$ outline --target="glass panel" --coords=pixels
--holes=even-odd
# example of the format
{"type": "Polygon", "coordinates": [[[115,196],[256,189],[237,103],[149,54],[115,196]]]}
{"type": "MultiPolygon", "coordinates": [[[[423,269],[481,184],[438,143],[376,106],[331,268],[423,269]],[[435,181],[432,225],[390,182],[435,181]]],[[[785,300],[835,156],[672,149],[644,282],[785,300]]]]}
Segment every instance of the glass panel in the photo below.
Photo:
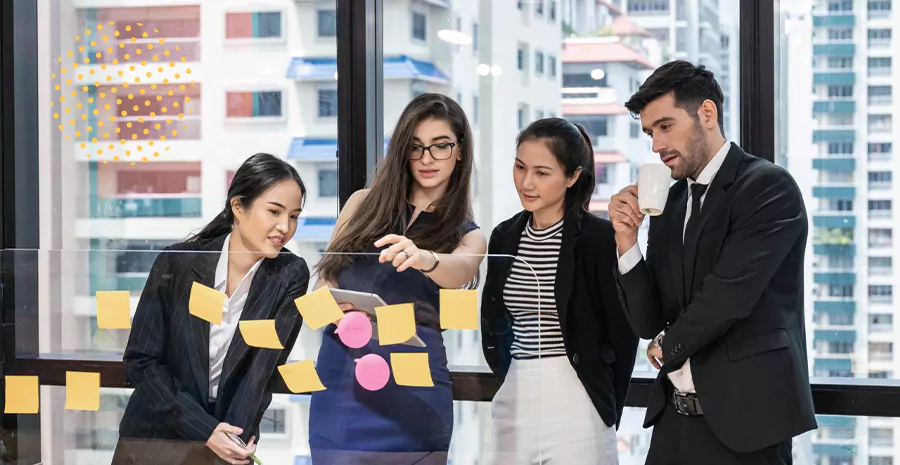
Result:
{"type": "MultiPolygon", "coordinates": [[[[152,256],[141,252],[182,240],[222,213],[232,178],[243,162],[254,153],[270,153],[294,166],[305,184],[307,196],[296,235],[287,246],[314,265],[331,236],[337,217],[337,112],[334,70],[336,65],[335,0],[263,3],[248,1],[214,2],[136,2],[124,0],[38,0],[40,140],[39,152],[41,245],[51,250],[73,251],[46,253],[44,258],[65,261],[70,276],[81,277],[85,287],[73,295],[88,296],[89,280],[111,280],[138,292],[152,256]]],[[[80,332],[78,342],[61,346],[66,350],[90,350],[89,338],[80,332]]],[[[53,312],[67,312],[76,308],[56,306],[53,312]]],[[[41,319],[41,327],[55,323],[41,319]]]]}
{"type": "MultiPolygon", "coordinates": [[[[819,377],[895,378],[896,368],[893,291],[897,278],[892,240],[897,223],[893,213],[893,172],[896,168],[891,146],[897,132],[892,115],[895,110],[892,74],[894,22],[890,22],[891,2],[872,1],[862,2],[845,1],[817,2],[779,2],[776,47],[777,128],[782,138],[775,161],[789,170],[804,194],[810,226],[806,288],[806,305],[810,374],[819,377]],[[835,29],[852,31],[852,35],[841,35],[839,44],[822,45],[835,29]]],[[[812,445],[828,452],[813,456],[811,463],[884,463],[895,458],[893,444],[885,439],[858,439],[869,430],[859,426],[842,430],[827,426],[822,435],[846,435],[837,441],[852,444],[852,454],[839,451],[842,444],[812,445]]],[[[882,420],[893,429],[897,420],[882,420]]],[[[878,435],[887,435],[879,425],[878,435]]]]}
{"type": "MultiPolygon", "coordinates": [[[[165,427],[153,422],[166,412],[158,399],[165,386],[179,386],[179,402],[193,403],[216,422],[240,416],[241,373],[263,367],[269,388],[284,393],[293,383],[275,367],[308,360],[326,389],[309,396],[302,387],[293,395],[276,394],[256,429],[252,423],[237,425],[260,435],[258,459],[272,463],[309,460],[310,449],[336,444],[351,448],[367,443],[390,444],[397,442],[447,450],[451,463],[480,463],[487,452],[481,445],[491,439],[490,404],[485,402],[451,402],[454,396],[480,397],[495,384],[482,351],[481,326],[486,324],[500,337],[516,335],[511,351],[524,353],[555,344],[544,323],[559,324],[555,312],[542,313],[540,305],[553,299],[535,273],[547,265],[510,256],[471,256],[479,268],[449,275],[476,274],[471,281],[452,291],[443,290],[422,272],[413,269],[398,273],[390,263],[380,263],[378,253],[352,254],[353,263],[343,271],[330,294],[339,302],[353,302],[351,315],[375,314],[338,327],[319,316],[325,327],[312,329],[317,313],[328,309],[311,294],[297,303],[306,270],[294,268],[297,258],[291,251],[261,259],[259,254],[232,252],[223,256],[224,239],[177,245],[198,250],[98,251],[5,251],[2,286],[22,286],[26,279],[38,272],[41,328],[43,358],[118,361],[125,355],[125,377],[135,390],[115,387],[81,391],[67,375],[67,387],[44,387],[41,402],[45,462],[64,464],[108,463],[118,443],[141,451],[149,442],[132,439],[165,427]],[[507,318],[478,318],[482,284],[488,274],[509,275],[509,286],[501,297],[514,309],[515,302],[536,299],[539,311],[507,318]],[[275,344],[287,345],[290,353],[263,347],[266,331],[252,331],[247,321],[273,320],[275,344]],[[76,393],[99,404],[99,411],[69,411],[76,393]],[[241,280],[232,280],[228,270],[242,263],[252,268],[241,280]],[[146,270],[140,275],[123,277],[116,271],[127,262],[129,270],[146,270]],[[212,376],[198,380],[193,372],[198,365],[212,376]],[[354,343],[353,334],[367,327],[372,332],[354,343]],[[207,407],[205,399],[215,397],[229,402],[207,407]],[[307,325],[296,324],[299,309],[307,325]],[[171,376],[171,384],[153,381],[171,376]],[[119,432],[132,440],[119,442],[119,432]],[[401,334],[407,324],[412,336],[401,334]],[[129,415],[122,419],[130,400],[129,415]],[[230,297],[222,293],[232,286],[230,297]]],[[[564,356],[542,360],[514,361],[506,381],[514,387],[522,375],[559,385],[559,376],[579,379],[564,356]],[[561,375],[557,365],[571,372],[561,375]]],[[[539,416],[557,407],[543,398],[529,407],[539,416]]],[[[149,441],[175,455],[185,441],[149,441]]],[[[25,303],[16,309],[18,322],[27,323],[31,309],[25,303]]],[[[443,255],[443,269],[458,265],[443,255]]],[[[108,386],[122,382],[107,378],[99,381],[108,386]]],[[[16,335],[24,338],[27,325],[20,326],[16,335]]]]}

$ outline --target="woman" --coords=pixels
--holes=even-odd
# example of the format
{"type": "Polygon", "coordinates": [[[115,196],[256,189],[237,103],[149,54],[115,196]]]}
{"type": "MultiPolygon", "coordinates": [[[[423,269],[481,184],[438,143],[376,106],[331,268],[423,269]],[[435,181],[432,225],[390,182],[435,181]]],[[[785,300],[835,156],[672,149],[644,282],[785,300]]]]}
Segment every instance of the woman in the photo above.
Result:
{"type": "Polygon", "coordinates": [[[484,353],[489,365],[502,384],[492,403],[492,442],[489,464],[541,463],[546,464],[617,464],[616,432],[635,360],[638,341],[628,324],[619,303],[613,272],[617,257],[611,222],[588,213],[594,185],[593,147],[583,129],[559,117],[535,121],[519,135],[513,173],[515,186],[524,210],[495,228],[489,246],[489,254],[514,255],[517,261],[490,261],[482,297],[482,333],[484,353]]]}
{"type": "Polygon", "coordinates": [[[306,293],[310,272],[304,260],[282,248],[294,235],[307,190],[293,166],[269,154],[257,154],[246,160],[233,177],[224,210],[198,233],[185,242],[169,246],[154,262],[137,308],[124,356],[127,378],[134,388],[120,425],[120,439],[114,455],[113,464],[248,463],[248,457],[255,452],[260,421],[271,400],[273,389],[284,384],[276,368],[285,363],[299,332],[302,321],[293,301],[306,293]],[[195,282],[227,294],[218,326],[190,314],[191,289],[195,282]],[[239,320],[273,320],[284,350],[249,348],[237,329],[239,320]],[[230,435],[240,437],[248,447],[241,447],[230,435]]]}
{"type": "Polygon", "coordinates": [[[325,329],[317,363],[318,374],[327,389],[312,395],[310,411],[310,442],[313,464],[446,464],[453,423],[452,387],[439,322],[439,289],[463,287],[475,277],[486,248],[485,238],[473,222],[469,192],[473,166],[472,133],[465,114],[456,102],[441,94],[423,94],[412,100],[402,112],[383,161],[370,190],[363,190],[352,195],[339,216],[332,241],[318,267],[319,285],[378,294],[388,304],[413,303],[417,335],[426,343],[425,349],[406,345],[380,346],[376,340],[359,349],[351,349],[341,343],[332,324],[325,329]],[[390,352],[427,352],[434,388],[400,387],[392,380],[380,391],[366,391],[354,380],[355,359],[374,352],[390,362],[390,352]]]}

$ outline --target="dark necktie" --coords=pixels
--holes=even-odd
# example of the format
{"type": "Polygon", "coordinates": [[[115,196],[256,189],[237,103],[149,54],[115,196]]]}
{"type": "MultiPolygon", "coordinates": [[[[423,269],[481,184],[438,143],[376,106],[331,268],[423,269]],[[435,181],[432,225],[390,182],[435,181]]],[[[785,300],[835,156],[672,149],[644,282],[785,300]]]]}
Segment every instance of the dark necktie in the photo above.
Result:
{"type": "Polygon", "coordinates": [[[695,237],[700,220],[701,200],[707,188],[705,184],[694,183],[690,186],[691,192],[691,212],[684,233],[684,256],[682,261],[685,297],[688,302],[691,302],[696,246],[697,237],[695,237]]]}

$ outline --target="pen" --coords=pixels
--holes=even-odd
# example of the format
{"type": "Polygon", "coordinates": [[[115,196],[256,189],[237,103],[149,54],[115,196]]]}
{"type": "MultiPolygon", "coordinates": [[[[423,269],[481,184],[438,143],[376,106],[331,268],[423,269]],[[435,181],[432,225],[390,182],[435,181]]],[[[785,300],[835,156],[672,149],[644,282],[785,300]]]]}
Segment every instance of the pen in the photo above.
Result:
{"type": "MultiPolygon", "coordinates": [[[[235,442],[245,448],[247,448],[247,446],[241,438],[229,432],[224,433],[235,442]]],[[[252,453],[249,458],[258,465],[262,465],[262,462],[252,453]]]]}

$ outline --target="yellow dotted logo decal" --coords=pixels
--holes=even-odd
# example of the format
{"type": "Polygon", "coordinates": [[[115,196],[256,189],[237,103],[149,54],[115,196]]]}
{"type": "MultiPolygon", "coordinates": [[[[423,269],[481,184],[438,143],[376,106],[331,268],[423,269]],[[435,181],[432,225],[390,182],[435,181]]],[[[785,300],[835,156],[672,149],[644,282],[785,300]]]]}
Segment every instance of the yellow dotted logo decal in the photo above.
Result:
{"type": "Polygon", "coordinates": [[[110,161],[145,162],[169,150],[168,142],[184,136],[179,133],[194,132],[185,138],[198,139],[199,123],[191,104],[195,83],[191,76],[192,70],[187,64],[188,49],[183,51],[176,39],[153,38],[160,33],[155,28],[148,32],[142,23],[118,25],[112,20],[108,25],[98,24],[74,39],[74,48],[57,59],[57,70],[51,76],[54,93],[50,103],[57,127],[66,141],[75,141],[78,153],[106,164],[110,161]]]}

